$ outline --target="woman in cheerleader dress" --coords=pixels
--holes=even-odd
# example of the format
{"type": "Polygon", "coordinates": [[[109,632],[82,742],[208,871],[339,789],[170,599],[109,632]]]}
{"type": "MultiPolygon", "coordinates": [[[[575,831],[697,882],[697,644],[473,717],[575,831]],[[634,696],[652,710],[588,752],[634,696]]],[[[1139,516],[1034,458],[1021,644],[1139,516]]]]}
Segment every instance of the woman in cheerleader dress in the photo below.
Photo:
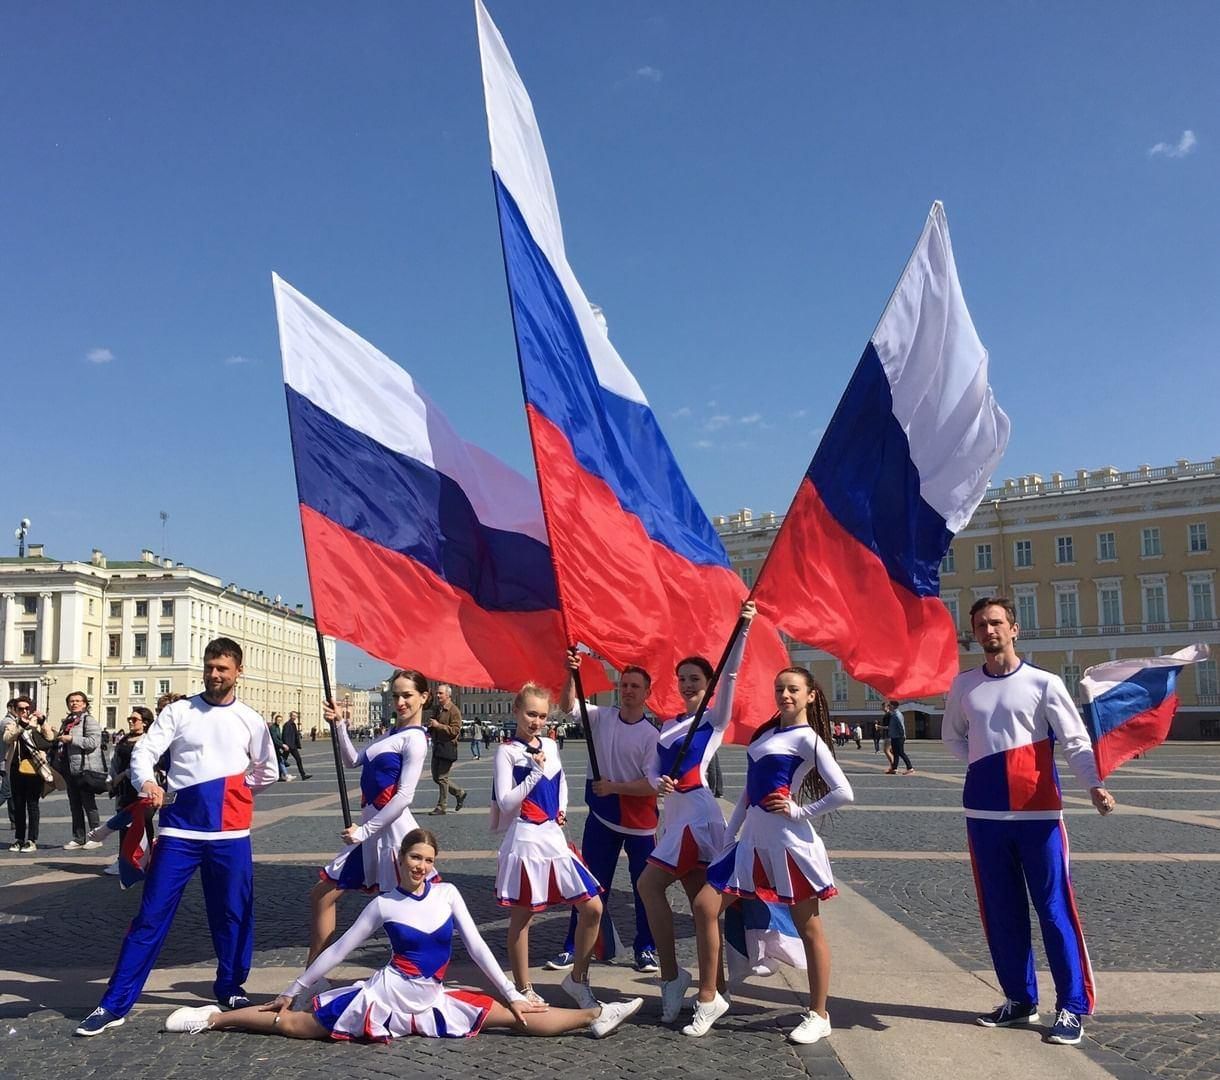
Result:
{"type": "MultiPolygon", "coordinates": [[[[707,869],[707,884],[695,900],[696,919],[714,919],[739,896],[788,905],[804,947],[809,981],[809,1010],[788,1039],[807,1045],[831,1033],[826,1007],[831,959],[819,916],[819,902],[837,895],[827,853],[813,823],[819,816],[854,801],[851,787],[835,759],[828,705],[824,693],[807,670],[796,666],[779,672],[774,683],[778,714],[760,728],[748,746],[746,786],[726,829],[727,846],[707,869]]],[[[699,949],[700,983],[694,1017],[682,1032],[693,1037],[705,1034],[730,1005],[716,989],[721,967],[721,941],[714,936],[712,949],[699,949]]]]}
{"type": "Polygon", "coordinates": [[[495,893],[499,905],[510,908],[507,947],[517,990],[534,1005],[545,1004],[529,983],[528,929],[534,914],[554,904],[576,905],[577,914],[574,966],[561,983],[563,990],[584,1009],[598,1005],[586,982],[588,965],[595,946],[602,909],[599,884],[577,853],[570,847],[563,831],[569,792],[555,741],[543,735],[550,706],[550,691],[528,682],[515,697],[516,730],[514,736],[497,748],[494,765],[491,816],[492,831],[507,828],[499,850],[495,893]]]}
{"type": "MultiPolygon", "coordinates": [[[[692,905],[706,881],[706,868],[724,846],[725,817],[707,784],[708,763],[719,748],[732,713],[733,697],[755,605],[747,600],[740,612],[745,623],[725,664],[713,703],[705,710],[688,750],[677,760],[714,671],[705,657],[691,656],[679,661],[674,672],[687,709],[683,714],[665,722],[659,735],[657,755],[647,777],[664,797],[662,823],[657,843],[638,882],[657,949],[660,971],[663,1024],[677,1020],[692,977],[677,965],[672,911],[666,892],[675,881],[680,881],[692,905]],[[670,779],[676,763],[678,767],[677,780],[670,779]]],[[[696,936],[701,949],[712,950],[719,933],[717,917],[708,909],[703,919],[696,917],[696,936]]]]}
{"type": "Polygon", "coordinates": [[[345,766],[361,766],[362,823],[345,828],[340,835],[348,846],[318,873],[320,879],[311,892],[312,927],[308,959],[311,963],[326,946],[335,932],[337,903],[344,891],[358,890],[371,894],[393,892],[399,885],[399,849],[404,836],[418,827],[410,806],[426,758],[427,742],[421,715],[430,695],[426,678],[416,671],[396,670],[389,681],[396,717],[395,728],[356,751],[344,721],[330,702],[323,715],[334,727],[345,766]]]}
{"type": "Polygon", "coordinates": [[[371,901],[345,934],[325,950],[283,994],[265,1005],[224,1012],[214,1006],[178,1009],[167,1018],[165,1031],[180,1033],[234,1030],[304,1039],[384,1042],[407,1035],[455,1038],[475,1036],[483,1027],[513,1028],[529,1035],[555,1035],[588,1027],[595,1037],[604,1037],[640,1008],[642,999],[584,1009],[537,1008],[516,992],[480,935],[456,886],[436,880],[434,861],[438,850],[435,836],[425,829],[414,829],[402,842],[401,885],[371,901]],[[316,994],[309,1011],[292,1011],[290,1002],[307,987],[315,984],[380,929],[384,929],[394,952],[389,963],[365,981],[316,994]],[[443,979],[451,957],[453,930],[457,929],[469,954],[506,1005],[483,993],[445,988],[443,979]]]}

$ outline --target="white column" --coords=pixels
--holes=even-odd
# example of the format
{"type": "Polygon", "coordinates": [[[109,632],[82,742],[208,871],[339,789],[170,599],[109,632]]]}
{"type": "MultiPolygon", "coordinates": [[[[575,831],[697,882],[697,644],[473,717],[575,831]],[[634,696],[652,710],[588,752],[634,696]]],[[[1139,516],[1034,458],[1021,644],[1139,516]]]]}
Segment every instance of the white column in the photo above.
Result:
{"type": "Polygon", "coordinates": [[[191,604],[189,597],[177,597],[174,601],[173,631],[174,635],[173,662],[177,666],[191,663],[191,620],[190,616],[191,604]]]}
{"type": "Polygon", "coordinates": [[[133,657],[133,642],[132,623],[134,615],[134,600],[125,597],[121,602],[120,649],[119,663],[125,668],[132,664],[133,657]]]}
{"type": "Polygon", "coordinates": [[[84,630],[83,622],[84,614],[87,609],[87,600],[79,591],[63,591],[59,594],[58,663],[79,663],[83,660],[84,630]]]}
{"type": "Polygon", "coordinates": [[[53,659],[53,605],[52,594],[48,592],[39,593],[36,653],[41,664],[50,664],[53,659]]]}
{"type": "Polygon", "coordinates": [[[3,630],[2,651],[0,651],[0,662],[13,663],[17,661],[18,639],[17,641],[15,620],[17,612],[16,595],[12,593],[4,593],[3,598],[3,630]]]}

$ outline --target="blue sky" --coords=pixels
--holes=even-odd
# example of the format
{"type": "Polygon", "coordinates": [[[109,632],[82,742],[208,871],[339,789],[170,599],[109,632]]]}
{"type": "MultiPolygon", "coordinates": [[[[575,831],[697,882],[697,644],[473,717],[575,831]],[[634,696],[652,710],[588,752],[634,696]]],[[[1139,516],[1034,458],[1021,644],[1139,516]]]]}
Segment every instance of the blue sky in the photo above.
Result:
{"type": "MultiPolygon", "coordinates": [[[[489,2],[534,101],[552,163],[571,263],[648,395],[707,513],[785,508],[935,198],[945,200],[966,299],[992,359],[992,383],[1014,429],[999,477],[1215,455],[1220,325],[1220,81],[1214,77],[1220,8],[1211,3],[789,3],[785,2],[489,2]]],[[[0,476],[0,519],[32,518],[31,538],[59,557],[86,557],[94,545],[119,558],[162,545],[159,511],[167,510],[170,555],[268,594],[307,602],[270,282],[273,269],[409,369],[464,433],[523,469],[531,468],[492,197],[473,13],[462,0],[367,3],[2,5],[0,14],[0,359],[8,452],[0,476]]],[[[345,650],[340,675],[369,682],[381,668],[345,650]]]]}

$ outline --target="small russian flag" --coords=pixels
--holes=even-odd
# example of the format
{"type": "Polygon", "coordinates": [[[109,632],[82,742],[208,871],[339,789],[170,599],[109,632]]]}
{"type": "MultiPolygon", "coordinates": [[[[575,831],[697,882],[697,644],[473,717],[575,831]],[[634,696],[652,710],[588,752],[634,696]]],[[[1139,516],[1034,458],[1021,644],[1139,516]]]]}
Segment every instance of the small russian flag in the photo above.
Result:
{"type": "Polygon", "coordinates": [[[107,830],[114,831],[126,827],[118,858],[120,888],[124,890],[142,882],[145,878],[151,855],[151,845],[145,846],[146,823],[153,810],[151,803],[144,799],[139,799],[116,813],[106,824],[107,830]]]}
{"type": "Polygon", "coordinates": [[[804,948],[787,906],[755,899],[740,898],[725,911],[724,926],[729,983],[736,984],[752,976],[764,976],[774,972],[773,960],[800,970],[807,968],[804,948]]]}
{"type": "Polygon", "coordinates": [[[1117,660],[1087,668],[1079,683],[1084,697],[1083,718],[1092,740],[1099,778],[1103,779],[1129,759],[1162,743],[1166,738],[1179,702],[1175,681],[1182,668],[1208,659],[1210,652],[1208,645],[1197,644],[1166,656],[1117,660]]]}

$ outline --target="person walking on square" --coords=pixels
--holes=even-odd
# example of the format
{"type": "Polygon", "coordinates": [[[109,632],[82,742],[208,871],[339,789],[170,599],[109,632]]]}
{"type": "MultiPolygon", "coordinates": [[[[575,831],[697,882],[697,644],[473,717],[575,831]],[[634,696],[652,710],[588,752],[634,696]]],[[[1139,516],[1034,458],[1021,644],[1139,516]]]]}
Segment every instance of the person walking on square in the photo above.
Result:
{"type": "MultiPolygon", "coordinates": [[[[653,850],[658,820],[656,792],[647,774],[656,756],[658,730],[645,714],[645,704],[651,685],[651,676],[641,667],[627,666],[619,676],[619,707],[588,705],[588,739],[592,741],[602,779],[586,779],[585,797],[588,808],[580,853],[604,891],[600,959],[614,960],[616,935],[611,912],[612,883],[621,852],[626,849],[635,908],[634,967],[640,973],[654,973],[660,970],[645,907],[638,891],[638,881],[653,850]]],[[[573,911],[562,952],[544,964],[550,970],[570,970],[574,961],[576,915],[573,911]]],[[[560,700],[560,709],[569,716],[577,706],[574,677],[570,674],[560,700]]],[[[570,650],[567,661],[572,673],[580,668],[581,654],[570,650]]]]}
{"type": "MultiPolygon", "coordinates": [[[[737,678],[756,608],[750,601],[741,608],[743,626],[728,657],[712,703],[705,710],[688,748],[684,743],[715,672],[710,662],[702,656],[685,657],[676,664],[677,687],[684,700],[685,712],[662,724],[656,755],[647,776],[663,798],[663,821],[656,845],[638,882],[657,947],[663,1024],[677,1020],[692,977],[677,964],[673,912],[667,896],[668,888],[679,881],[691,905],[706,882],[706,869],[724,847],[725,820],[711,787],[710,765],[731,719],[737,678]]],[[[696,937],[707,950],[720,932],[716,917],[699,919],[696,911],[696,937]]]]}
{"type": "Polygon", "coordinates": [[[913,766],[905,751],[906,732],[905,719],[896,700],[888,700],[884,707],[887,720],[887,728],[890,752],[890,768],[886,770],[887,774],[896,774],[899,761],[905,762],[905,773],[909,774],[915,771],[913,766]]]}
{"type": "Polygon", "coordinates": [[[137,913],[129,927],[100,1005],[76,1028],[76,1035],[94,1036],[122,1023],[136,1001],[156,961],[185,888],[197,869],[201,874],[204,900],[218,962],[212,990],[221,1008],[237,1008],[250,1004],[242,985],[250,971],[254,941],[253,868],[250,836],[255,792],[277,782],[276,756],[264,719],[236,698],[236,683],[242,671],[242,647],[223,636],[208,643],[203,656],[205,690],[200,694],[168,705],[133,749],[129,767],[133,788],[160,813],[160,835],[153,850],[137,913]],[[167,787],[164,791],[154,778],[157,761],[169,751],[167,787]]]}
{"type": "Polygon", "coordinates": [[[14,840],[8,851],[30,853],[37,851],[40,819],[40,801],[48,787],[40,771],[47,762],[47,754],[55,745],[54,727],[46,717],[34,711],[31,700],[23,695],[10,700],[3,728],[4,759],[10,780],[11,798],[14,817],[14,840]]]}
{"type": "Polygon", "coordinates": [[[430,815],[442,815],[447,813],[447,798],[451,791],[455,797],[455,811],[461,811],[469,793],[450,781],[449,774],[458,756],[458,748],[463,720],[461,712],[452,700],[450,685],[442,684],[437,687],[437,713],[427,726],[432,740],[432,752],[431,765],[432,777],[438,788],[438,802],[430,815]]]}
{"type": "Polygon", "coordinates": [[[292,779],[286,768],[282,728],[280,722],[283,714],[273,713],[267,724],[269,733],[275,751],[279,781],[288,781],[292,779]]]}
{"type": "Polygon", "coordinates": [[[302,781],[310,780],[312,776],[305,771],[300,752],[302,745],[299,723],[299,718],[297,712],[290,712],[287,721],[282,730],[282,745],[285,756],[291,756],[295,763],[302,781]]]}
{"type": "Polygon", "coordinates": [[[357,751],[347,729],[347,717],[330,701],[323,710],[326,721],[333,725],[345,767],[360,767],[361,823],[344,829],[340,835],[347,847],[319,872],[319,880],[311,892],[311,933],[308,961],[312,963],[329,943],[336,929],[336,907],[344,892],[391,893],[399,886],[399,850],[403,837],[418,826],[410,808],[426,757],[426,738],[422,724],[423,712],[430,696],[427,679],[417,671],[394,670],[388,682],[396,726],[357,751]]]}
{"type": "MultiPolygon", "coordinates": [[[[837,895],[827,851],[813,823],[823,815],[854,800],[852,789],[835,758],[829,708],[823,691],[805,668],[793,667],[779,671],[774,682],[777,714],[759,728],[747,748],[747,783],[726,829],[726,846],[706,871],[707,883],[693,902],[697,922],[711,923],[738,897],[787,905],[805,953],[809,989],[808,1010],[788,1037],[792,1043],[813,1044],[832,1032],[827,1007],[831,958],[820,918],[819,903],[837,895]]],[[[681,1030],[691,1038],[705,1035],[730,1006],[716,985],[722,980],[722,940],[719,935],[699,936],[699,991],[692,1021],[681,1030]]]]}
{"type": "Polygon", "coordinates": [[[177,1009],[165,1021],[166,1032],[188,1034],[232,1030],[298,1039],[385,1043],[400,1037],[469,1038],[486,1028],[511,1028],[524,1035],[550,1036],[586,1029],[597,1039],[606,1036],[641,1008],[642,999],[575,1010],[532,1005],[513,987],[489,950],[455,885],[438,881],[434,866],[439,844],[431,832],[417,828],[404,837],[401,849],[401,886],[369,902],[350,929],[320,956],[282,994],[266,1005],[225,1013],[214,1007],[177,1009]],[[294,1011],[291,1004],[360,946],[383,930],[392,948],[391,961],[368,978],[350,986],[328,989],[312,997],[308,1010],[294,1011]],[[444,976],[451,959],[455,929],[468,954],[506,1005],[476,991],[445,988],[444,976]]]}
{"type": "Polygon", "coordinates": [[[481,751],[483,736],[482,729],[480,723],[476,720],[472,724],[469,736],[470,749],[473,760],[479,760],[481,757],[481,751]]]}
{"type": "Polygon", "coordinates": [[[63,846],[66,850],[89,849],[102,846],[100,842],[89,839],[88,832],[100,825],[95,792],[86,773],[106,775],[107,769],[102,750],[101,727],[90,713],[88,699],[82,691],[74,691],[67,695],[66,702],[69,713],[63,722],[57,737],[57,767],[64,779],[71,812],[73,839],[63,846]]]}
{"type": "Polygon", "coordinates": [[[983,666],[959,674],[948,691],[941,736],[947,749],[968,765],[963,791],[968,844],[985,935],[1005,1001],[977,1021],[988,1028],[1037,1023],[1040,1019],[1029,911],[1030,900],[1037,912],[1056,992],[1056,1017],[1048,1035],[1051,1042],[1076,1046],[1083,1037],[1082,1017],[1094,1012],[1094,979],[1069,874],[1068,843],[1062,815],[1062,800],[1054,756],[1054,743],[1062,744],[1070,767],[1100,814],[1110,814],[1116,802],[1099,780],[1092,742],[1063,680],[1022,660],[1015,649],[1020,629],[1011,599],[997,596],[976,600],[970,611],[971,628],[985,655],[983,666]]]}
{"type": "Polygon", "coordinates": [[[505,831],[499,850],[495,892],[498,905],[509,909],[508,950],[517,992],[534,1005],[546,1004],[531,986],[529,974],[529,926],[534,914],[554,904],[570,905],[578,922],[572,968],[560,987],[581,1008],[594,1008],[598,1004],[587,983],[587,970],[595,946],[602,912],[601,887],[585,863],[571,848],[562,829],[566,821],[568,794],[567,783],[555,740],[543,735],[550,703],[550,691],[527,682],[514,699],[515,734],[497,749],[494,764],[491,822],[493,832],[505,831]]]}

